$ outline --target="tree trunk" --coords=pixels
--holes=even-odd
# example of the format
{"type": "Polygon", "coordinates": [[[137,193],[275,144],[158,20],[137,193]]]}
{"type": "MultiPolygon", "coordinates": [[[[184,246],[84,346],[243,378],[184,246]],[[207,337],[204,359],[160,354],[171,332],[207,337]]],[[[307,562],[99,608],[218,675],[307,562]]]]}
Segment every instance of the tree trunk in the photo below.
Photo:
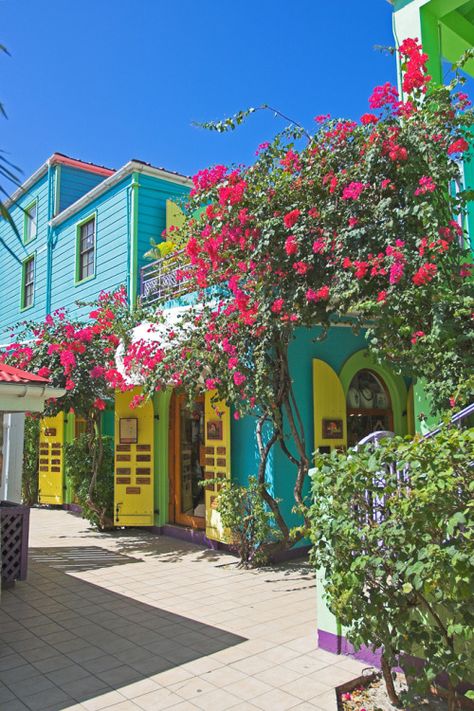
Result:
{"type": "Polygon", "coordinates": [[[88,493],[88,505],[91,509],[97,515],[99,528],[101,530],[109,529],[114,527],[114,522],[106,513],[106,509],[98,506],[94,499],[94,494],[99,473],[102,465],[103,457],[102,422],[100,413],[91,417],[93,435],[91,439],[91,447],[93,447],[93,462],[92,473],[88,493]]]}
{"type": "Polygon", "coordinates": [[[400,705],[400,700],[396,692],[389,662],[386,655],[386,652],[384,651],[381,657],[381,667],[383,676],[385,683],[388,696],[391,703],[396,706],[400,705]]]}

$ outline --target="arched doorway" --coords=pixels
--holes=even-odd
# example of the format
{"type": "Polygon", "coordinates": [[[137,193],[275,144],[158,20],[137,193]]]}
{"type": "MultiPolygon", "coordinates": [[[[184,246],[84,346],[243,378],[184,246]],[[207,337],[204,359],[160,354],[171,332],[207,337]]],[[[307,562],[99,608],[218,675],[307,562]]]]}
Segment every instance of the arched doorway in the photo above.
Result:
{"type": "Polygon", "coordinates": [[[205,489],[199,484],[204,478],[204,397],[198,397],[190,408],[185,396],[174,393],[170,402],[169,493],[169,520],[174,523],[195,528],[205,528],[205,489]]]}
{"type": "Polygon", "coordinates": [[[392,406],[389,391],[382,378],[369,369],[360,369],[352,379],[347,394],[347,422],[348,446],[354,446],[364,437],[375,431],[386,430],[393,431],[393,417],[392,406]]]}

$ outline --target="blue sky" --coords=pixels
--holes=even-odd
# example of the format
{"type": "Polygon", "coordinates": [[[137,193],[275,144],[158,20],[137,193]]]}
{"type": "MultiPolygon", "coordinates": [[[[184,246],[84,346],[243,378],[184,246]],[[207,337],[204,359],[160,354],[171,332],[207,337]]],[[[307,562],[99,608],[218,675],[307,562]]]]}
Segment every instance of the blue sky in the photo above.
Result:
{"type": "Polygon", "coordinates": [[[55,151],[116,168],[133,157],[188,174],[215,162],[251,162],[256,146],[284,126],[268,114],[259,114],[237,132],[224,136],[197,129],[191,122],[222,118],[243,108],[268,103],[310,127],[314,116],[324,113],[355,118],[367,110],[367,100],[373,86],[388,80],[395,82],[395,59],[374,50],[375,45],[393,45],[391,26],[392,6],[385,0],[245,0],[229,3],[218,0],[33,0],[0,0],[1,42],[7,46],[12,57],[0,57],[1,75],[0,98],[8,112],[8,121],[2,120],[0,145],[22,169],[25,178],[55,151]]]}

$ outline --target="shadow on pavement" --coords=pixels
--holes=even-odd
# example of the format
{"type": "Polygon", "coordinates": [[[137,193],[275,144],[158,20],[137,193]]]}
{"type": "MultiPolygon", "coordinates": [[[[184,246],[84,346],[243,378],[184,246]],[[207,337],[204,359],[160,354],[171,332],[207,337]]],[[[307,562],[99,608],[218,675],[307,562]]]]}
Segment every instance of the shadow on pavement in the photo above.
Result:
{"type": "Polygon", "coordinates": [[[141,602],[82,580],[76,576],[78,572],[115,566],[131,566],[140,560],[95,546],[30,549],[29,579],[2,593],[0,612],[0,709],[40,711],[57,711],[128,685],[180,665],[214,653],[245,641],[245,638],[141,602]]]}

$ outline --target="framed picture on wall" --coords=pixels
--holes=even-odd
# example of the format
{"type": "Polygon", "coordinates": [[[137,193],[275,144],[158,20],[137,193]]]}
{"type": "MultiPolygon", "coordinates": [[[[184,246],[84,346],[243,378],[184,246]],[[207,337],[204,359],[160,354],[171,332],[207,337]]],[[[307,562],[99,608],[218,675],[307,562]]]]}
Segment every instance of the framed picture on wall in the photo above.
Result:
{"type": "Polygon", "coordinates": [[[119,423],[119,436],[120,444],[136,444],[138,440],[138,418],[120,418],[119,423]]]}
{"type": "Polygon", "coordinates": [[[208,440],[222,440],[223,436],[223,424],[221,420],[213,420],[206,423],[206,432],[208,440]]]}
{"type": "Polygon", "coordinates": [[[343,419],[323,419],[322,424],[322,437],[325,439],[343,439],[343,419]]]}

